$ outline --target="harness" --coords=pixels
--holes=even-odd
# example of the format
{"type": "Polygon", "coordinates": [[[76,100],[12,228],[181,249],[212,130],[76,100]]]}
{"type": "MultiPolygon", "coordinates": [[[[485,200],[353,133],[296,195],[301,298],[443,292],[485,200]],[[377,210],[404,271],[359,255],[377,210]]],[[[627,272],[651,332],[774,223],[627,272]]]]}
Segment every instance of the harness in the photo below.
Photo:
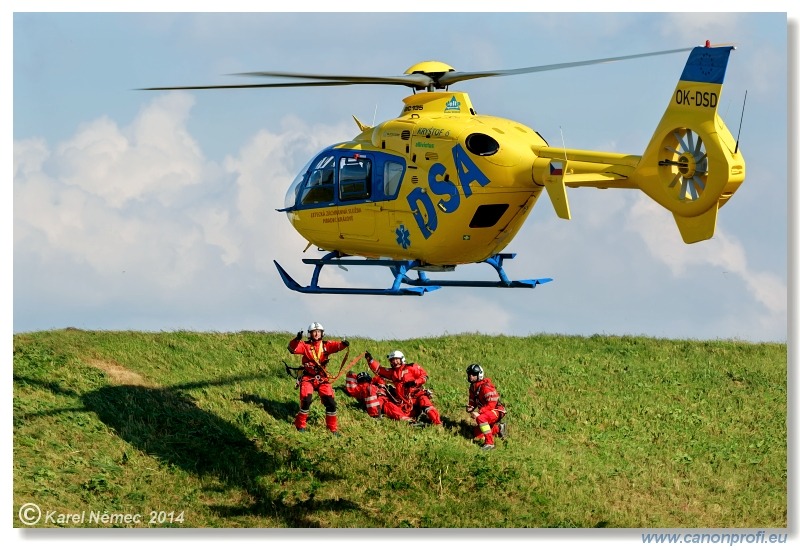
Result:
{"type": "MultiPolygon", "coordinates": [[[[350,349],[348,347],[340,365],[338,373],[332,378],[328,373],[326,367],[329,361],[320,362],[316,350],[312,350],[312,358],[315,364],[312,365],[317,373],[311,378],[317,383],[321,383],[326,380],[331,383],[337,380],[343,373],[362,359],[365,353],[362,353],[348,364],[346,364],[349,357],[350,349]]],[[[298,367],[290,367],[284,359],[285,372],[291,377],[295,379],[298,386],[304,375],[303,372],[306,368],[306,364],[298,367]]]]}

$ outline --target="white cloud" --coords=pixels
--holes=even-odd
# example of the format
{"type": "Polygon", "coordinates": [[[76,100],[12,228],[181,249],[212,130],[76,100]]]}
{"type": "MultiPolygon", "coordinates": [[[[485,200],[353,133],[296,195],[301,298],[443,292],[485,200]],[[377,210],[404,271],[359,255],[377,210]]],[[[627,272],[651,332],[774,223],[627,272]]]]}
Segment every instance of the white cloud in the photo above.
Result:
{"type": "Polygon", "coordinates": [[[166,205],[170,204],[175,194],[183,187],[200,183],[203,169],[203,160],[197,144],[185,128],[185,122],[194,100],[189,94],[175,93],[158,97],[147,105],[128,128],[120,129],[115,122],[104,116],[81,127],[75,136],[57,147],[55,160],[59,163],[59,178],[63,183],[77,187],[90,194],[101,198],[115,208],[120,208],[132,199],[153,198],[166,205]]]}
{"type": "Polygon", "coordinates": [[[196,245],[197,233],[183,225],[178,216],[164,215],[163,205],[183,187],[199,183],[206,167],[197,147],[183,126],[192,100],[184,93],[156,99],[143,109],[129,129],[120,130],[116,123],[104,117],[82,126],[72,138],[56,146],[52,155],[41,140],[25,140],[14,144],[15,165],[15,247],[37,254],[44,265],[67,256],[73,263],[89,265],[98,276],[107,276],[111,273],[138,272],[142,281],[176,287],[196,265],[189,251],[196,245]]]}
{"type": "Polygon", "coordinates": [[[26,139],[15,143],[14,151],[13,176],[16,182],[17,177],[28,177],[31,173],[35,173],[41,171],[43,163],[49,158],[50,152],[44,139],[36,138],[26,139]]]}
{"type": "Polygon", "coordinates": [[[628,228],[638,233],[645,242],[652,257],[666,265],[675,277],[687,277],[691,269],[698,266],[710,265],[718,268],[724,273],[739,276],[755,300],[759,303],[772,315],[785,318],[787,310],[787,284],[774,274],[754,271],[748,265],[745,250],[737,240],[718,228],[713,239],[690,245],[683,243],[671,215],[656,203],[645,196],[639,196],[628,216],[628,228]]]}
{"type": "MultiPolygon", "coordinates": [[[[275,211],[284,207],[285,193],[302,165],[326,145],[345,140],[349,135],[348,130],[342,126],[311,126],[293,117],[287,117],[282,122],[282,131],[276,134],[263,129],[250,139],[235,156],[225,158],[224,166],[235,182],[235,202],[226,214],[229,230],[237,233],[236,237],[228,236],[226,243],[237,242],[242,249],[236,250],[228,247],[228,254],[246,265],[251,265],[259,271],[274,273],[275,268],[271,261],[275,255],[299,255],[306,243],[291,227],[285,214],[275,211]]],[[[218,236],[221,228],[217,227],[218,236]]]]}
{"type": "MultiPolygon", "coordinates": [[[[122,127],[105,116],[81,126],[74,135],[51,149],[43,139],[19,140],[14,147],[14,246],[19,269],[43,274],[54,310],[76,311],[90,303],[106,311],[119,308],[122,323],[132,296],[147,296],[152,318],[168,318],[179,324],[196,318],[209,302],[237,304],[253,309],[242,315],[257,320],[269,314],[247,298],[255,293],[263,298],[291,302],[299,297],[281,286],[272,259],[279,256],[289,257],[288,267],[304,267],[298,259],[306,243],[276,209],[283,207],[283,197],[299,166],[325,145],[343,140],[353,132],[349,127],[312,127],[288,117],[279,133],[259,132],[220,167],[207,161],[186,128],[192,97],[180,93],[161,96],[144,107],[130,126],[122,127]],[[81,277],[80,286],[69,277],[81,277]]],[[[21,310],[36,297],[18,293],[14,305],[21,310]]],[[[214,328],[220,315],[207,314],[203,322],[214,328]]]]}

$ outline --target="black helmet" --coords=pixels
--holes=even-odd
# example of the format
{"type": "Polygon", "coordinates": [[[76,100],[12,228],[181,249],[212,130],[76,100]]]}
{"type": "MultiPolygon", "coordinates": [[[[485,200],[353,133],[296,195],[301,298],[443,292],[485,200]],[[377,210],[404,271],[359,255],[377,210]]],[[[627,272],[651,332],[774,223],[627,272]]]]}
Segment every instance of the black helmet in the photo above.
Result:
{"type": "Polygon", "coordinates": [[[484,376],[484,372],[482,367],[478,364],[471,364],[467,367],[466,372],[468,382],[470,376],[477,376],[477,381],[483,380],[484,376]]]}
{"type": "Polygon", "coordinates": [[[365,371],[361,371],[363,372],[358,373],[356,377],[356,382],[359,384],[366,382],[370,382],[371,380],[371,376],[365,371]]]}

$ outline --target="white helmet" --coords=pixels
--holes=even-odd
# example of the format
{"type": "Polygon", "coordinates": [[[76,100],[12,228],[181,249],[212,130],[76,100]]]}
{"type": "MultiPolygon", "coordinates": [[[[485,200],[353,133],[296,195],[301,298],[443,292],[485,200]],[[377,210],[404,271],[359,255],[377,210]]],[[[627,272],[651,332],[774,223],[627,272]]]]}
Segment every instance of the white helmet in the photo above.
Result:
{"type": "Polygon", "coordinates": [[[404,362],[405,364],[405,357],[403,353],[399,350],[395,350],[387,356],[387,359],[392,360],[390,359],[399,358],[403,364],[404,362]]]}
{"type": "Polygon", "coordinates": [[[314,330],[319,330],[323,332],[324,332],[324,328],[321,324],[317,322],[312,322],[309,326],[307,330],[309,334],[314,330]]]}

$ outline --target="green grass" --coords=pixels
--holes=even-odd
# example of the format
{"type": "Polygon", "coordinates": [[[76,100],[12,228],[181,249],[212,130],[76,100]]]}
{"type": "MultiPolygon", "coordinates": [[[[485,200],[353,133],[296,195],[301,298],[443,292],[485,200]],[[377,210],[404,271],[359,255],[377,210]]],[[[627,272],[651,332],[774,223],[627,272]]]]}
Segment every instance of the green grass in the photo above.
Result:
{"type": "MultiPolygon", "coordinates": [[[[787,527],[787,345],[722,341],[676,341],[638,337],[537,335],[528,337],[462,335],[383,342],[351,337],[351,359],[368,348],[376,357],[397,348],[426,368],[446,428],[415,428],[390,420],[375,421],[341,391],[345,376],[335,382],[342,438],[332,438],[324,428],[324,409],[315,397],[307,433],[298,433],[291,423],[299,403],[293,380],[284,373],[283,360],[296,364],[286,350],[290,333],[94,332],[72,329],[14,335],[14,526],[24,527],[16,512],[28,502],[53,515],[81,513],[142,514],[142,527],[609,527],[614,528],[787,527]],[[507,403],[509,434],[492,453],[483,453],[470,439],[472,424],[464,411],[467,389],[464,367],[480,361],[507,403]],[[150,511],[170,513],[181,522],[150,523],[150,511]]],[[[343,354],[334,355],[335,373],[343,354]]]]}

